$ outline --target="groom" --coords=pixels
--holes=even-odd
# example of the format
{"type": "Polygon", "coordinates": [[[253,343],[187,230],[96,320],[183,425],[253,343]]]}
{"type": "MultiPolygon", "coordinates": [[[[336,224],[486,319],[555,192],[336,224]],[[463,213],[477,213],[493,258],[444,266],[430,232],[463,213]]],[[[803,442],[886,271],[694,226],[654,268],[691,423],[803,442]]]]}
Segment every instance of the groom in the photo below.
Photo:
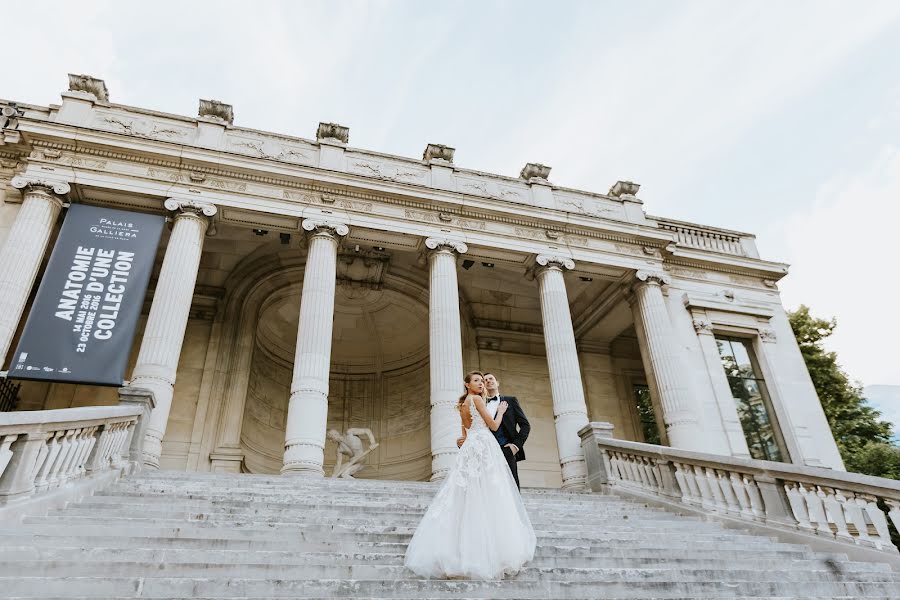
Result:
{"type": "MultiPolygon", "coordinates": [[[[517,465],[518,461],[526,460],[523,447],[530,432],[530,425],[516,397],[512,396],[500,396],[499,391],[499,382],[492,373],[484,373],[486,407],[490,415],[496,415],[500,402],[504,401],[508,403],[508,408],[502,418],[500,427],[493,433],[501,447],[517,486],[520,487],[517,465]]],[[[459,439],[457,445],[461,445],[463,438],[459,439]]]]}

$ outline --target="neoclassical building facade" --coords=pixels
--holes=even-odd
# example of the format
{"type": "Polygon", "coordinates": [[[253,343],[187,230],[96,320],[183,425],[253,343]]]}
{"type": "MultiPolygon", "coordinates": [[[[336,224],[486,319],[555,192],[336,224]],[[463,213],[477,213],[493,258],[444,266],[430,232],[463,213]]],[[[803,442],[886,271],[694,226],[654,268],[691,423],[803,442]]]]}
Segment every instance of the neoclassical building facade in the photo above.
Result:
{"type": "MultiPolygon", "coordinates": [[[[610,421],[615,437],[728,456],[760,458],[842,470],[843,465],[782,306],[776,283],[788,273],[786,265],[760,258],[752,235],[649,215],[633,182],[618,181],[604,194],[564,188],[551,181],[549,167],[530,163],[515,177],[458,168],[450,147],[429,143],[420,160],[352,148],[347,127],[322,122],[312,140],[236,127],[231,105],[201,99],[198,117],[186,117],[112,103],[101,79],[72,75],[59,105],[41,106],[0,100],[0,358],[7,369],[47,257],[70,202],[168,216],[131,355],[127,386],[152,390],[156,402],[145,437],[145,464],[156,468],[327,476],[336,457],[327,429],[370,428],[379,442],[359,477],[416,480],[440,479],[453,463],[460,426],[455,406],[466,370],[495,372],[504,393],[518,396],[533,426],[520,472],[524,486],[577,487],[584,482],[585,466],[578,431],[590,421],[610,421]]],[[[117,388],[25,381],[19,390],[19,411],[118,403],[117,388]]]]}

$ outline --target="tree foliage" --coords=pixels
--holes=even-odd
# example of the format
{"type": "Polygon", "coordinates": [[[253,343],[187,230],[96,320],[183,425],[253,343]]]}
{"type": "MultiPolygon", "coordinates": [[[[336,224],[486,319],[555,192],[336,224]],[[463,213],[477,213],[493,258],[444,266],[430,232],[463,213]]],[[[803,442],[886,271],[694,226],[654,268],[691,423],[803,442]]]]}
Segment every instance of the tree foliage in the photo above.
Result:
{"type": "Polygon", "coordinates": [[[797,310],[789,313],[790,323],[841,454],[848,470],[869,475],[900,479],[900,447],[891,444],[892,427],[890,423],[880,419],[881,413],[866,402],[861,384],[851,381],[839,365],[836,353],[827,351],[824,347],[824,340],[832,334],[837,324],[836,319],[826,320],[812,316],[807,306],[801,305],[797,310]]]}

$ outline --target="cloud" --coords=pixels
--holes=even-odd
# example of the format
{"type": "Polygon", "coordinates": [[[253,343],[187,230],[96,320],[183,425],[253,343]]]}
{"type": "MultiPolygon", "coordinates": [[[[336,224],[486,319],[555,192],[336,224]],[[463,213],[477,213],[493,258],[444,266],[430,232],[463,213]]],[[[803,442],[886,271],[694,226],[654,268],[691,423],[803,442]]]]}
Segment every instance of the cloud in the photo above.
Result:
{"type": "Polygon", "coordinates": [[[837,317],[838,326],[829,343],[850,375],[867,384],[900,384],[900,370],[894,349],[900,336],[900,319],[897,308],[900,297],[900,279],[897,275],[898,244],[897,225],[900,221],[900,147],[889,144],[882,147],[870,164],[858,172],[837,174],[820,186],[813,206],[800,208],[771,230],[769,245],[783,247],[782,253],[793,266],[790,274],[780,285],[785,305],[792,308],[802,303],[809,305],[816,316],[837,317]]]}

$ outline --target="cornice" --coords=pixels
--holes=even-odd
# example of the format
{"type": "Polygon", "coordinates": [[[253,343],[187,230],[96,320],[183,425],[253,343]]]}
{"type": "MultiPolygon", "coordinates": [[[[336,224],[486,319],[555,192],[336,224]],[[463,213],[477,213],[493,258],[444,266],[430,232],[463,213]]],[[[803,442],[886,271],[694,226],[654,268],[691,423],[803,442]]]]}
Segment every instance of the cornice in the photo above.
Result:
{"type": "MultiPolygon", "coordinates": [[[[238,180],[272,185],[296,191],[320,193],[343,198],[373,201],[427,211],[442,212],[464,218],[475,219],[531,228],[541,232],[548,230],[562,234],[650,247],[661,249],[672,243],[671,236],[655,228],[627,222],[594,217],[590,219],[624,230],[620,232],[613,232],[568,226],[561,221],[517,218],[509,215],[467,210],[464,204],[447,204],[437,205],[441,200],[430,202],[319,183],[305,182],[282,178],[252,174],[198,164],[187,164],[183,161],[165,160],[86,146],[41,140],[32,140],[34,148],[44,148],[143,164],[181,171],[187,178],[192,173],[220,176],[238,180]]],[[[565,211],[550,208],[528,207],[521,207],[545,211],[556,217],[571,219],[573,215],[565,211]]],[[[33,152],[28,160],[35,163],[58,164],[57,158],[49,159],[35,156],[33,152]]],[[[490,204],[493,199],[457,192],[451,192],[490,204]]],[[[350,173],[338,173],[364,183],[366,178],[350,173]]],[[[422,186],[414,186],[433,193],[437,190],[422,186]]],[[[294,164],[298,168],[315,169],[294,164]]],[[[555,244],[566,246],[565,240],[555,244]]],[[[204,187],[201,181],[195,187],[204,187]]],[[[546,243],[555,243],[548,238],[546,243]]],[[[258,196],[265,199],[272,196],[258,196]]]]}

